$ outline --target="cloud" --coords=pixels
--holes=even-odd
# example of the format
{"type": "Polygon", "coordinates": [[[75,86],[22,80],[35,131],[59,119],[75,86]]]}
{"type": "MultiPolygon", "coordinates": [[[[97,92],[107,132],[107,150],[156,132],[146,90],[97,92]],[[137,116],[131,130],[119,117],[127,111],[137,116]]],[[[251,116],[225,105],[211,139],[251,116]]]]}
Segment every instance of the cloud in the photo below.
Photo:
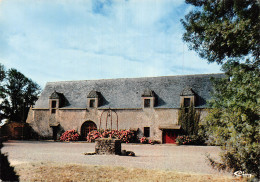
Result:
{"type": "Polygon", "coordinates": [[[189,51],[182,41],[183,29],[179,20],[190,10],[190,6],[185,5],[184,0],[141,0],[127,0],[123,1],[115,0],[96,0],[90,1],[80,0],[76,1],[72,0],[66,0],[62,1],[58,0],[53,1],[49,0],[14,0],[0,2],[0,61],[9,68],[13,67],[18,69],[26,75],[39,83],[43,86],[48,81],[88,79],[127,77],[160,76],[167,75],[219,72],[219,66],[214,64],[208,65],[206,61],[201,59],[193,52],[189,51]]]}

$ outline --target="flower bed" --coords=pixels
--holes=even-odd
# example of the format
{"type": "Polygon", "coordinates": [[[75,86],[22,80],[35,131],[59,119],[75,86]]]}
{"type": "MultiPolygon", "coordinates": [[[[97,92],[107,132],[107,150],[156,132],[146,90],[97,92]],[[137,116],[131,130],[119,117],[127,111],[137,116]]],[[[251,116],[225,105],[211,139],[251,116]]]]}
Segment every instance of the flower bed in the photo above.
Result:
{"type": "Polygon", "coordinates": [[[184,136],[186,135],[182,136],[178,136],[176,139],[176,143],[179,143],[181,145],[187,145],[191,143],[191,140],[189,136],[184,136]]]}
{"type": "Polygon", "coordinates": [[[79,135],[76,130],[72,129],[74,130],[68,130],[64,132],[60,138],[60,141],[78,141],[79,139],[79,135]]]}
{"type": "Polygon", "coordinates": [[[160,144],[160,141],[156,140],[153,140],[149,139],[148,143],[152,145],[156,144],[160,144]]]}
{"type": "Polygon", "coordinates": [[[101,138],[102,138],[102,134],[96,130],[92,130],[94,131],[89,132],[86,138],[87,141],[90,142],[95,142],[96,139],[101,138]]]}
{"type": "Polygon", "coordinates": [[[146,137],[142,137],[141,139],[140,137],[140,143],[144,144],[148,144],[149,142],[149,141],[146,137]]]}

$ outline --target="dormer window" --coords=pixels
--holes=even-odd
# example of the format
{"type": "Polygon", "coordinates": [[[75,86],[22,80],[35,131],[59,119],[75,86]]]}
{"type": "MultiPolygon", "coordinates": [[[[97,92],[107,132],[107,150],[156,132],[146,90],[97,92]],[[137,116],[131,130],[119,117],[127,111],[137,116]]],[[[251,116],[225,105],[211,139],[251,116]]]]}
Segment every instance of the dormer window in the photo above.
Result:
{"type": "Polygon", "coordinates": [[[57,102],[56,100],[52,100],[51,104],[51,108],[56,108],[57,102]]]}
{"type": "Polygon", "coordinates": [[[51,112],[52,114],[56,113],[56,112],[57,101],[56,100],[52,100],[51,103],[51,112]]]}
{"type": "Polygon", "coordinates": [[[186,108],[191,106],[192,104],[195,105],[195,94],[193,90],[191,88],[187,87],[184,89],[183,90],[180,95],[180,103],[181,107],[182,105],[186,108]]]}
{"type": "Polygon", "coordinates": [[[49,107],[52,114],[55,114],[58,108],[59,109],[61,107],[62,99],[63,94],[61,93],[57,93],[59,92],[54,91],[49,98],[49,107]]]}
{"type": "Polygon", "coordinates": [[[143,108],[153,108],[155,104],[155,95],[153,91],[147,88],[148,89],[145,89],[142,95],[142,104],[143,108]]]}
{"type": "Polygon", "coordinates": [[[95,107],[95,100],[94,99],[90,99],[89,106],[90,107],[92,108],[95,107]]]}
{"type": "Polygon", "coordinates": [[[144,99],[144,106],[145,108],[149,108],[150,106],[150,99],[144,99]]]}
{"type": "Polygon", "coordinates": [[[191,105],[191,98],[184,98],[184,107],[190,107],[191,105]]]}
{"type": "Polygon", "coordinates": [[[95,108],[99,107],[100,93],[94,90],[93,90],[88,94],[87,99],[87,107],[90,108],[95,108]]]}

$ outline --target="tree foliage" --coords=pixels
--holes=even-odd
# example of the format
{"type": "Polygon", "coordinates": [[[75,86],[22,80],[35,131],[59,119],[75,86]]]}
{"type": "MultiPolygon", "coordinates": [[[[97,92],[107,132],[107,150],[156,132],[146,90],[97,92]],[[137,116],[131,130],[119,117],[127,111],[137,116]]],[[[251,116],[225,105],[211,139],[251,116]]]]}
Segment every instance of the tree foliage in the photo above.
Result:
{"type": "Polygon", "coordinates": [[[0,63],[0,81],[2,82],[5,77],[5,70],[4,66],[0,63]]]}
{"type": "Polygon", "coordinates": [[[259,142],[260,140],[260,128],[259,123],[260,103],[260,74],[259,65],[260,43],[260,5],[258,0],[221,0],[217,1],[213,0],[186,0],[187,3],[194,5],[194,9],[181,20],[186,31],[183,36],[183,40],[187,42],[190,49],[195,50],[203,58],[208,60],[208,62],[215,62],[222,64],[222,68],[225,72],[227,77],[225,79],[213,80],[214,88],[213,96],[210,105],[212,107],[207,118],[205,127],[207,131],[206,133],[212,143],[222,146],[223,151],[222,155],[223,163],[217,165],[223,169],[241,170],[255,174],[259,179],[260,171],[259,164],[260,152],[259,142]]]}
{"type": "Polygon", "coordinates": [[[12,68],[4,72],[5,73],[5,77],[1,83],[2,87],[2,93],[1,97],[2,101],[1,105],[1,109],[3,112],[4,117],[10,120],[11,121],[16,121],[18,122],[25,121],[28,111],[29,107],[34,104],[38,97],[40,90],[40,88],[38,84],[34,82],[30,79],[25,76],[20,72],[15,69],[12,68]]]}
{"type": "Polygon", "coordinates": [[[5,70],[4,66],[0,63],[0,98],[4,97],[3,96],[3,90],[4,92],[3,87],[3,81],[5,77],[5,70]]]}
{"type": "Polygon", "coordinates": [[[200,112],[196,110],[193,104],[191,104],[191,106],[187,108],[186,108],[182,105],[179,111],[178,116],[178,123],[180,124],[183,131],[185,135],[196,135],[198,134],[199,126],[200,116],[200,112]]]}
{"type": "Polygon", "coordinates": [[[189,44],[189,48],[198,52],[201,57],[206,59],[210,62],[224,63],[231,58],[239,58],[240,60],[243,58],[250,58],[251,63],[255,63],[259,64],[260,44],[260,17],[259,13],[260,9],[259,5],[259,1],[255,0],[186,0],[186,2],[195,6],[196,8],[185,16],[181,21],[186,31],[183,36],[183,40],[189,44]]]}
{"type": "Polygon", "coordinates": [[[226,74],[232,76],[232,77],[214,81],[215,92],[210,103],[213,109],[209,113],[206,119],[207,136],[212,144],[221,145],[223,150],[222,158],[226,168],[230,168],[234,170],[242,170],[247,172],[256,174],[259,178],[260,172],[260,147],[259,143],[260,139],[260,123],[259,119],[260,107],[260,69],[252,69],[252,65],[244,64],[231,65],[225,67],[231,69],[226,72],[226,74]]]}
{"type": "Polygon", "coordinates": [[[4,66],[0,63],[0,121],[2,120],[3,116],[3,107],[1,103],[3,100],[4,96],[4,92],[3,81],[5,77],[5,70],[4,66]]]}

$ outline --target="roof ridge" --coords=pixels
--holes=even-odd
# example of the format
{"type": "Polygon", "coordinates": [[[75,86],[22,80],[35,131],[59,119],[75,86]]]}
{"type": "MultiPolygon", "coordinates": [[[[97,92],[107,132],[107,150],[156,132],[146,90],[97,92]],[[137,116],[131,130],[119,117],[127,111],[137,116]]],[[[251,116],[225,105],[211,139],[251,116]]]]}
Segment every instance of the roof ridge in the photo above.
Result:
{"type": "Polygon", "coordinates": [[[128,78],[130,77],[124,78],[112,78],[104,79],[106,78],[101,79],[97,79],[83,80],[70,80],[58,81],[54,81],[48,82],[45,84],[52,83],[59,83],[63,82],[61,83],[70,82],[75,82],[92,81],[97,81],[106,80],[104,81],[113,80],[125,80],[136,79],[153,78],[159,78],[176,77],[180,77],[195,76],[199,76],[216,75],[220,75],[225,73],[208,73],[206,74],[193,74],[187,75],[189,74],[185,75],[173,75],[163,76],[159,76],[143,77],[134,77],[128,78]]]}

